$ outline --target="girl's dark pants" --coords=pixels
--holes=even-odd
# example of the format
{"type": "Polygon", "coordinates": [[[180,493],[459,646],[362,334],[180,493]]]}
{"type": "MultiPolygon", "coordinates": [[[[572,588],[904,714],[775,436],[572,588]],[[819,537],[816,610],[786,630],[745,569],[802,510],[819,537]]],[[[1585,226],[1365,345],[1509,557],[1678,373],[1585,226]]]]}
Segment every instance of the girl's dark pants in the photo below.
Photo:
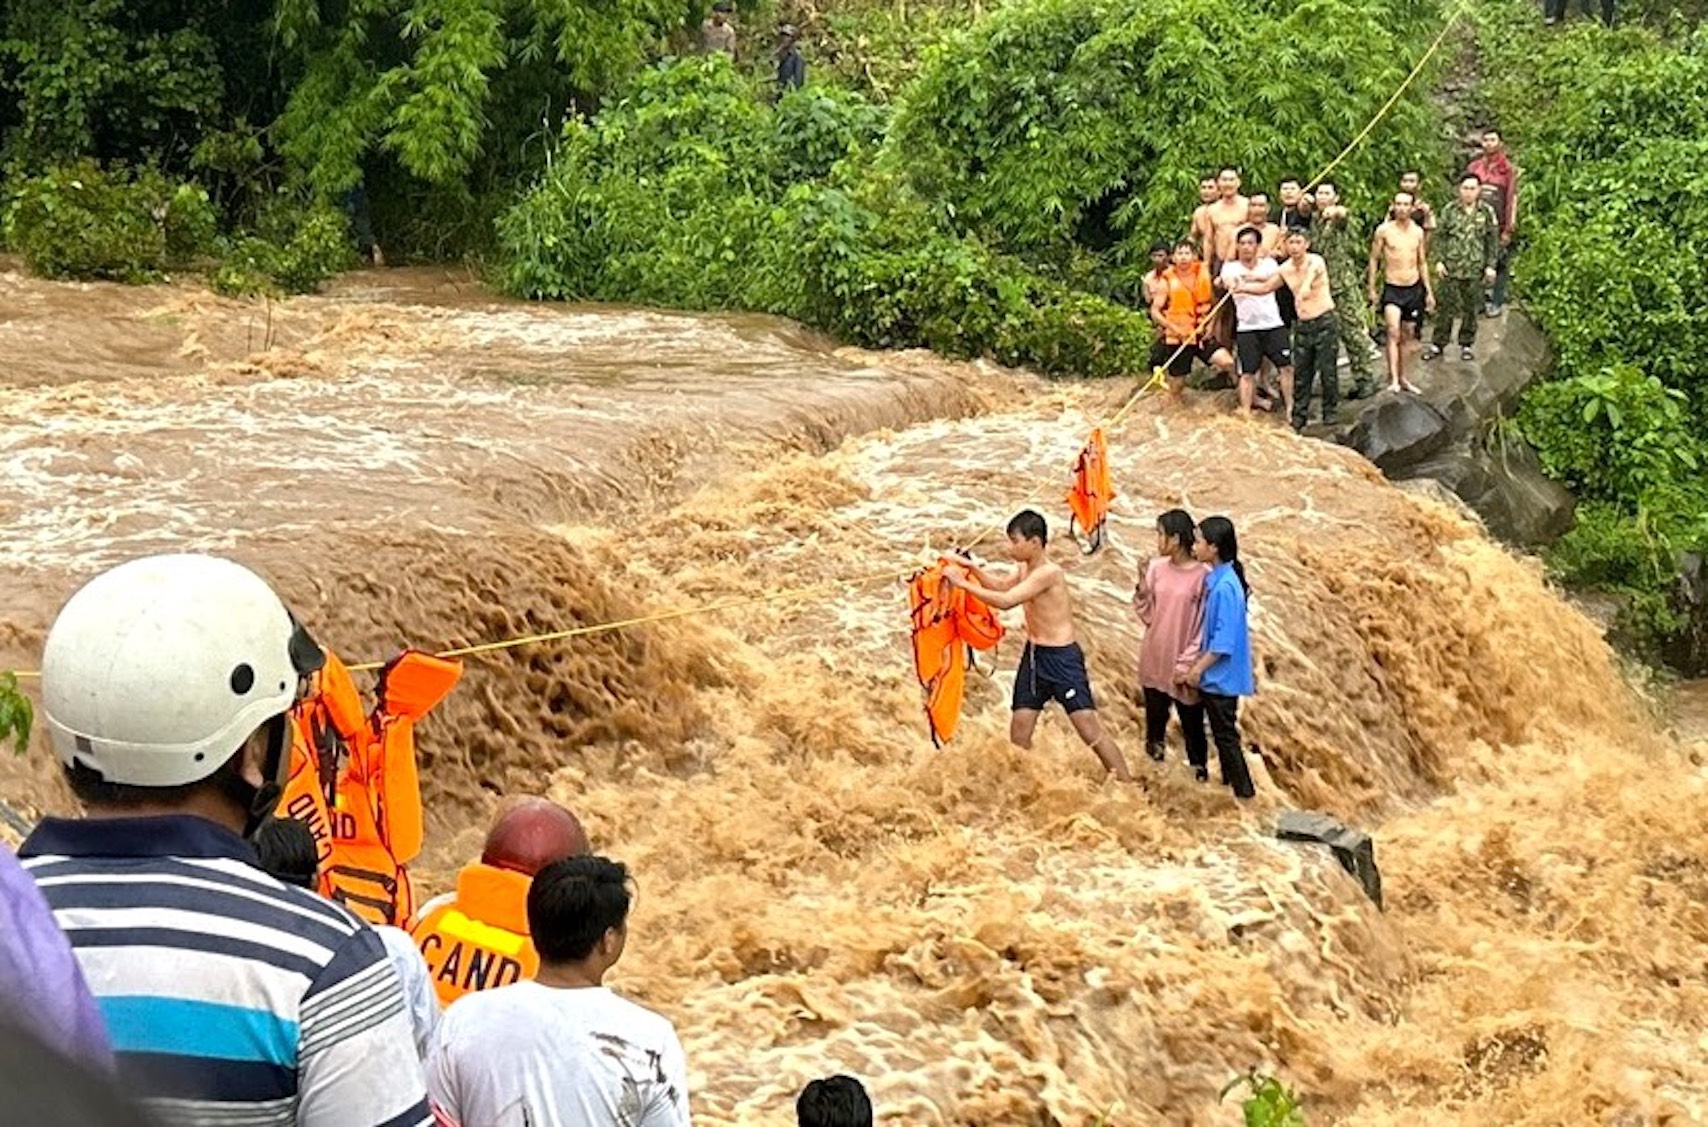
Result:
{"type": "Polygon", "coordinates": [[[1176,711],[1183,734],[1188,762],[1194,769],[1207,767],[1208,742],[1205,727],[1205,711],[1202,704],[1189,704],[1179,700],[1160,690],[1146,686],[1143,690],[1146,724],[1146,742],[1148,746],[1161,747],[1165,741],[1168,718],[1171,707],[1176,711]]]}
{"type": "Polygon", "coordinates": [[[1211,734],[1217,749],[1221,774],[1224,783],[1232,788],[1237,798],[1250,798],[1256,794],[1241,745],[1237,722],[1239,697],[1201,691],[1204,711],[1208,719],[1211,734]]]}

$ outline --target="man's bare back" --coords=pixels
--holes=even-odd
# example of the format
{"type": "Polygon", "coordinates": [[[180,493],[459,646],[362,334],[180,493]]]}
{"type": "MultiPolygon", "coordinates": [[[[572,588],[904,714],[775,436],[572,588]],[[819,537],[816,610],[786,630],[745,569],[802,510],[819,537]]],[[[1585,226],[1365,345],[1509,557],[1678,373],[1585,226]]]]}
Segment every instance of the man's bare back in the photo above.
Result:
{"type": "Polygon", "coordinates": [[[1424,240],[1424,230],[1411,220],[1387,220],[1377,229],[1376,240],[1382,255],[1383,279],[1387,284],[1399,287],[1417,285],[1422,279],[1422,252],[1424,240]]]}

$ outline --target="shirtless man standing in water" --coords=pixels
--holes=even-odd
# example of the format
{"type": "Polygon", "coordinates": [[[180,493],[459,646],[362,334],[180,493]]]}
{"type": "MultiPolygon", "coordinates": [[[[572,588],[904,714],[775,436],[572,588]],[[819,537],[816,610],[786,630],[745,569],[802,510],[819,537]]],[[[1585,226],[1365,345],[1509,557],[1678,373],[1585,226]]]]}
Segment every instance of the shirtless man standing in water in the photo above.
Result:
{"type": "Polygon", "coordinates": [[[1118,781],[1133,781],[1125,761],[1113,738],[1101,728],[1082,652],[1075,638],[1070,598],[1065,572],[1046,557],[1047,525],[1042,515],[1027,509],[1016,515],[1007,526],[1010,554],[1019,567],[1011,577],[993,577],[967,559],[957,561],[968,569],[970,580],[951,569],[945,572],[946,581],[999,610],[1024,607],[1027,642],[1016,676],[1009,738],[1015,746],[1029,750],[1041,711],[1050,700],[1059,700],[1075,730],[1118,781]]]}
{"type": "Polygon", "coordinates": [[[1402,327],[1408,322],[1418,326],[1425,311],[1433,312],[1435,303],[1425,247],[1425,232],[1412,218],[1414,196],[1401,190],[1394,195],[1390,219],[1378,227],[1372,243],[1368,265],[1368,287],[1370,300],[1380,311],[1386,330],[1384,347],[1390,379],[1389,390],[1419,392],[1405,377],[1402,327]],[[1383,283],[1378,297],[1378,269],[1383,283]]]}

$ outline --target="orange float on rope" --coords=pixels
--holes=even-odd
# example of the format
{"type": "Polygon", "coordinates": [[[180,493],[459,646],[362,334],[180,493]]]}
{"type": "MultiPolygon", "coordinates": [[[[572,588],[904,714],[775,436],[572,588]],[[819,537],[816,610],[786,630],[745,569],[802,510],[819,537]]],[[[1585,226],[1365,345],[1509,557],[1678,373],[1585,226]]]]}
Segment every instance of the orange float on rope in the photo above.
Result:
{"type": "Polygon", "coordinates": [[[376,707],[364,715],[362,698],[347,667],[330,652],[308,695],[295,709],[291,765],[278,813],[307,823],[315,838],[321,869],[321,892],[371,922],[402,926],[414,910],[414,896],[406,865],[418,855],[422,844],[423,822],[413,725],[447,695],[461,676],[461,664],[409,649],[388,663],[380,672],[376,707]]]}
{"type": "Polygon", "coordinates": [[[967,670],[972,667],[972,651],[995,648],[1002,636],[1003,630],[992,607],[946,581],[945,571],[960,566],[946,559],[915,574],[910,580],[908,592],[912,629],[912,647],[916,671],[924,696],[925,709],[934,745],[940,747],[953,737],[960,719],[967,670]]]}
{"type": "Polygon", "coordinates": [[[1106,441],[1102,427],[1093,429],[1087,442],[1078,455],[1074,468],[1072,486],[1066,498],[1070,509],[1069,536],[1082,545],[1082,554],[1094,554],[1101,546],[1110,505],[1116,494],[1111,481],[1106,441]]]}

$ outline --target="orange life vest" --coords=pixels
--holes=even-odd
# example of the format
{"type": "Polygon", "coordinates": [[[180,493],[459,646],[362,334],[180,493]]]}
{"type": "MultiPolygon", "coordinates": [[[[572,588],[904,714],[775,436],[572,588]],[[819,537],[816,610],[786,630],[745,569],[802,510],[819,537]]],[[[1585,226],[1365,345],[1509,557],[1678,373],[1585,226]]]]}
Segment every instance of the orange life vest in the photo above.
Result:
{"type": "Polygon", "coordinates": [[[909,581],[909,599],[915,669],[923,691],[927,719],[934,745],[940,747],[952,738],[958,727],[965,688],[965,676],[972,663],[972,651],[995,648],[1004,633],[992,607],[967,592],[948,583],[944,576],[945,569],[959,566],[946,559],[915,574],[909,581]]]}
{"type": "Polygon", "coordinates": [[[531,979],[537,974],[539,961],[527,927],[526,902],[532,879],[526,875],[476,862],[460,870],[455,893],[439,897],[425,905],[409,930],[427,963],[440,1004],[447,1005],[468,993],[531,979]]]}
{"type": "Polygon", "coordinates": [[[441,700],[460,678],[461,664],[407,650],[381,670],[376,708],[364,716],[361,698],[346,666],[329,652],[310,694],[297,709],[290,774],[281,803],[283,814],[307,822],[320,847],[321,892],[373,923],[400,925],[413,913],[414,897],[406,866],[419,853],[423,836],[423,817],[413,735],[414,723],[441,700]]]}
{"type": "Polygon", "coordinates": [[[1071,488],[1067,496],[1070,513],[1069,535],[1078,542],[1080,532],[1085,535],[1085,554],[1093,554],[1100,548],[1111,501],[1116,495],[1111,479],[1106,441],[1102,427],[1096,427],[1076,460],[1071,488]]]}
{"type": "Polygon", "coordinates": [[[1168,344],[1196,343],[1210,326],[1199,326],[1214,305],[1214,293],[1208,269],[1202,262],[1193,262],[1188,277],[1182,277],[1179,265],[1172,266],[1167,273],[1168,296],[1164,314],[1165,327],[1164,338],[1168,344]]]}

